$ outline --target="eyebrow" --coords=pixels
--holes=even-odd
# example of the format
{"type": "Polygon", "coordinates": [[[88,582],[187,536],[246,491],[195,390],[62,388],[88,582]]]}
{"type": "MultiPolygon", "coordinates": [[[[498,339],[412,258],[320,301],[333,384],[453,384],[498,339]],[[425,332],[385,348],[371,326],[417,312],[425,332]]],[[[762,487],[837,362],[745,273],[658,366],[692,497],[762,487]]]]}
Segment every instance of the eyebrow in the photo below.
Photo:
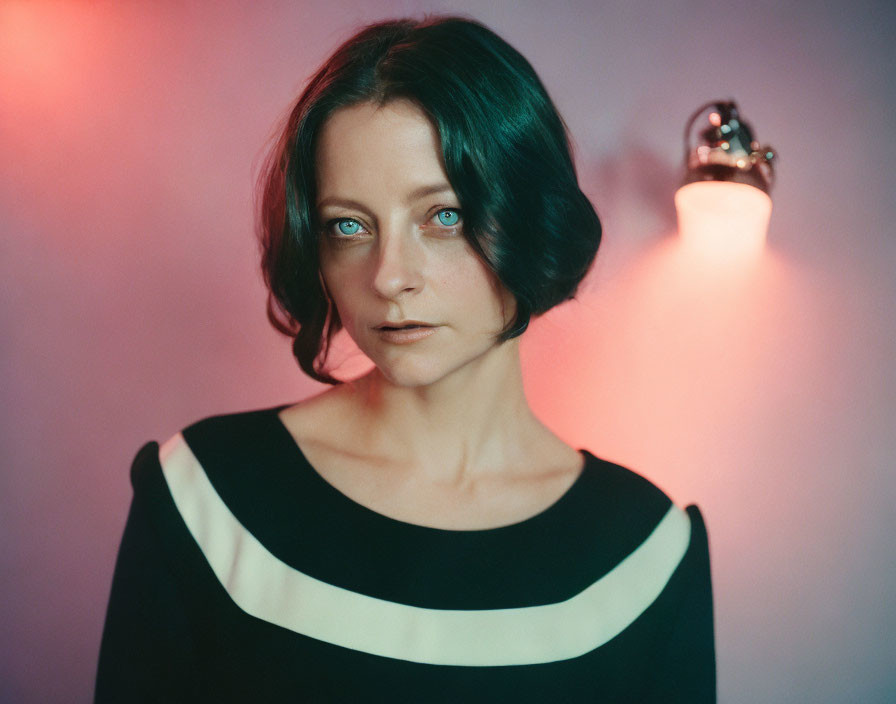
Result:
{"type": "MultiPolygon", "coordinates": [[[[453,187],[448,183],[439,183],[419,187],[411,192],[406,200],[407,203],[413,203],[423,198],[433,195],[444,193],[449,193],[453,194],[453,187]]],[[[317,208],[320,209],[326,206],[340,206],[347,207],[369,212],[368,208],[364,204],[349,198],[335,196],[322,199],[317,203],[317,208]]]]}

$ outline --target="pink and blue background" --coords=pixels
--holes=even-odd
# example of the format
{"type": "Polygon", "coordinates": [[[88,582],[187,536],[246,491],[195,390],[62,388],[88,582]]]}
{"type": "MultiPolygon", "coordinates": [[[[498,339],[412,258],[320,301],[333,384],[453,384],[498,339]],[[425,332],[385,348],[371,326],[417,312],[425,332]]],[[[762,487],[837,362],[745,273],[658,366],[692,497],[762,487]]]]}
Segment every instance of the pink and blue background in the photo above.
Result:
{"type": "Polygon", "coordinates": [[[896,116],[896,9],[887,2],[753,2],[694,0],[606,2],[55,2],[0,0],[0,259],[3,421],[0,430],[0,700],[7,702],[89,702],[111,575],[130,496],[128,469],[136,450],[150,438],[161,441],[200,417],[295,401],[318,390],[294,365],[287,342],[268,326],[253,234],[253,181],[267,139],[311,72],[357,25],[386,17],[431,11],[467,13],[492,27],[532,61],[570,127],[582,185],[603,217],[606,240],[579,298],[535,323],[523,343],[527,387],[536,411],[569,442],[636,469],[664,488],[680,504],[699,503],[709,526],[715,596],[719,690],[721,702],[896,702],[896,303],[896,116]],[[682,129],[690,112],[709,99],[735,97],[760,139],[781,153],[768,244],[760,262],[712,262],[678,248],[672,198],[680,173],[682,129]]]}

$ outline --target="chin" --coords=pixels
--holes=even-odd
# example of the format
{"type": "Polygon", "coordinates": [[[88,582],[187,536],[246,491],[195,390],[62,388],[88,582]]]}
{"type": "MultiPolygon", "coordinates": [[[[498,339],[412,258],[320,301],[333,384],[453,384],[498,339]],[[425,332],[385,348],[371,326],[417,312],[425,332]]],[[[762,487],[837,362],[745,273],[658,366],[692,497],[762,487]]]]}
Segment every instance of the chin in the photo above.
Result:
{"type": "Polygon", "coordinates": [[[377,373],[391,385],[404,388],[420,388],[429,386],[439,381],[450,373],[445,370],[435,369],[430,365],[396,364],[397,365],[381,364],[377,366],[377,373]]]}
{"type": "Polygon", "coordinates": [[[492,375],[497,372],[495,364],[501,365],[501,360],[496,356],[497,346],[479,350],[473,350],[467,355],[446,356],[438,354],[422,355],[417,357],[409,356],[387,360],[375,360],[378,373],[393,386],[405,388],[420,388],[430,386],[449,379],[464,380],[476,384],[476,378],[484,374],[492,375]]]}
{"type": "Polygon", "coordinates": [[[481,336],[474,342],[449,339],[435,346],[430,339],[405,347],[385,347],[378,344],[359,345],[360,349],[376,367],[375,373],[392,386],[405,388],[420,388],[430,386],[449,379],[465,380],[477,384],[476,379],[483,374],[490,376],[500,373],[507,363],[509,348],[481,336]]]}

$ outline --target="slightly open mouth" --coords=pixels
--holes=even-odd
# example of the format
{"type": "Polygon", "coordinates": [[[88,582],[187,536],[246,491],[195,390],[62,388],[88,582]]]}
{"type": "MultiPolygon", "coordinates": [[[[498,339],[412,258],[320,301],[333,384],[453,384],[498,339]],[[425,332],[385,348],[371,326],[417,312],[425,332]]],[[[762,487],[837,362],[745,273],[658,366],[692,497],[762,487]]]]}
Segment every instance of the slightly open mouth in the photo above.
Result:
{"type": "Polygon", "coordinates": [[[383,326],[377,329],[388,331],[401,330],[407,330],[420,328],[425,327],[430,327],[430,326],[415,324],[411,324],[399,327],[383,326]]]}

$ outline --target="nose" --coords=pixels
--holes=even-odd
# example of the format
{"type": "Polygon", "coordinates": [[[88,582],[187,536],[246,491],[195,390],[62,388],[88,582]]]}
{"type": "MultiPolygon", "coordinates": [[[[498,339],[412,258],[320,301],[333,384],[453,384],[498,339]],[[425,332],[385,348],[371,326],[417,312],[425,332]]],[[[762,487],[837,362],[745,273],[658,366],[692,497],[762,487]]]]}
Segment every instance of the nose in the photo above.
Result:
{"type": "Polygon", "coordinates": [[[395,299],[423,288],[422,264],[423,258],[420,243],[415,241],[414,234],[395,229],[380,233],[372,281],[373,289],[381,296],[388,299],[395,299]]]}

